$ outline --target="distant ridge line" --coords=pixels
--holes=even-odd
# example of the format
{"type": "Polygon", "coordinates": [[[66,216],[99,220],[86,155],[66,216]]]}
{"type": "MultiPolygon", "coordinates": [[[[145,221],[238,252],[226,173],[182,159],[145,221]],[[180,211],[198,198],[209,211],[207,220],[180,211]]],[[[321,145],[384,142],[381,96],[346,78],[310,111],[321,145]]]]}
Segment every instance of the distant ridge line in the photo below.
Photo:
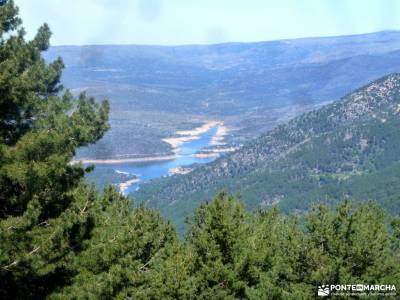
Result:
{"type": "Polygon", "coordinates": [[[233,41],[217,43],[213,43],[209,44],[205,43],[204,44],[200,43],[177,44],[171,45],[149,44],[136,44],[132,43],[110,44],[91,44],[71,45],[65,44],[59,45],[55,45],[51,46],[52,48],[71,47],[97,47],[101,46],[108,47],[115,47],[130,46],[148,48],[150,47],[169,48],[200,47],[213,47],[233,45],[256,44],[260,44],[282,42],[308,40],[335,39],[333,38],[348,38],[362,36],[374,35],[388,33],[396,33],[400,35],[400,30],[388,29],[389,30],[384,30],[365,33],[360,33],[341,35],[315,36],[292,38],[287,38],[270,40],[256,41],[250,41],[246,42],[240,41],[233,41]]]}

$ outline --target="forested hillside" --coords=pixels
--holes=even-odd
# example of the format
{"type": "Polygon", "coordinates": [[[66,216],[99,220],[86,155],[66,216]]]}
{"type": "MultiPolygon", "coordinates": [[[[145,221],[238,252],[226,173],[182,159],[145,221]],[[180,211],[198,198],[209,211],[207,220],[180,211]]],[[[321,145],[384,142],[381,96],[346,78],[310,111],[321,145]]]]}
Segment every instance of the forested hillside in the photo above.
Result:
{"type": "Polygon", "coordinates": [[[303,115],[280,126],[249,143],[235,153],[223,157],[212,163],[200,167],[189,174],[163,178],[141,186],[140,190],[132,195],[136,199],[146,201],[147,205],[159,208],[167,216],[181,224],[185,213],[189,213],[201,202],[211,198],[218,190],[225,189],[231,192],[239,192],[248,209],[276,205],[285,211],[308,210],[312,203],[321,202],[329,204],[345,198],[352,198],[358,201],[375,199],[393,213],[398,213],[400,208],[399,179],[400,143],[400,75],[394,74],[385,77],[353,92],[339,101],[303,115]]]}

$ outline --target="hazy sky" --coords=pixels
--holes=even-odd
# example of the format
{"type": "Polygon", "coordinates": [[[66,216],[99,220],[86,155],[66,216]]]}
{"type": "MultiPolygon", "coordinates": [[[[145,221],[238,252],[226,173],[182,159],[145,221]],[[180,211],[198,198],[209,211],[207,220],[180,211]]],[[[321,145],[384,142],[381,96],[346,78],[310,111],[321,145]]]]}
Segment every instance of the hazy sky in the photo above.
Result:
{"type": "Polygon", "coordinates": [[[49,24],[53,32],[52,45],[113,44],[150,44],[171,45],[201,43],[215,43],[231,41],[258,41],[315,36],[325,36],[364,33],[390,29],[400,29],[400,1],[396,0],[195,0],[15,0],[20,9],[28,37],[32,37],[38,27],[45,21],[49,24]]]}

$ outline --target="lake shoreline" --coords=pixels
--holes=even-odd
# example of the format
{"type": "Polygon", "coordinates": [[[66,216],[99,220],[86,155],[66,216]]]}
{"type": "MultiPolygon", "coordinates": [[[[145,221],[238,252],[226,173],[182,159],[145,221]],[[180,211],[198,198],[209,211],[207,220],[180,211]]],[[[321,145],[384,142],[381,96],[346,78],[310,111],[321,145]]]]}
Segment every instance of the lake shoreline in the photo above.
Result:
{"type": "Polygon", "coordinates": [[[84,164],[113,164],[134,163],[139,163],[154,162],[172,160],[179,158],[179,155],[175,154],[173,155],[159,156],[135,158],[115,159],[89,159],[75,160],[71,162],[74,163],[80,163],[80,162],[84,164]]]}
{"type": "MultiPolygon", "coordinates": [[[[175,132],[176,137],[164,138],[162,140],[170,145],[172,149],[173,154],[156,156],[141,157],[129,158],[121,158],[99,159],[87,159],[73,160],[72,163],[95,164],[113,164],[136,163],[144,163],[166,161],[172,160],[176,159],[180,157],[180,146],[184,143],[194,140],[199,139],[201,135],[205,133],[211,129],[217,126],[217,133],[213,136],[210,144],[214,146],[219,145],[223,145],[224,138],[228,131],[227,127],[226,127],[222,121],[208,121],[201,126],[190,130],[184,130],[175,132]]],[[[198,155],[198,159],[202,157],[202,155],[198,155]]],[[[218,156],[218,154],[214,154],[214,156],[218,156]]]]}
{"type": "MultiPolygon", "coordinates": [[[[184,130],[175,132],[176,137],[171,137],[162,139],[162,141],[166,142],[167,143],[172,147],[172,151],[177,154],[178,152],[179,154],[179,148],[183,143],[198,139],[202,136],[201,135],[213,128],[216,127],[221,128],[219,127],[223,126],[223,122],[221,121],[207,121],[206,123],[199,127],[195,128],[191,130],[184,130]]],[[[220,136],[223,131],[218,132],[218,129],[215,135],[215,136],[219,135],[218,136],[218,139],[222,138],[220,136]]]]}
{"type": "Polygon", "coordinates": [[[132,185],[141,181],[139,180],[141,179],[135,178],[123,182],[119,184],[118,183],[119,191],[120,193],[124,195],[125,195],[125,191],[132,185]]]}

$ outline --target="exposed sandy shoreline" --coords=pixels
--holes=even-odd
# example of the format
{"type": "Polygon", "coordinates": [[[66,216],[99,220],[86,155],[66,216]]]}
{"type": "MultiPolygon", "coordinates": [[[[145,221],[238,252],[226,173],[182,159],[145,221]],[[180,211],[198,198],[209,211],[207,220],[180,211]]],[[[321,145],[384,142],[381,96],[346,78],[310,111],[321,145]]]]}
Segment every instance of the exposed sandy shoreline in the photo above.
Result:
{"type": "Polygon", "coordinates": [[[73,163],[77,163],[81,162],[85,164],[109,164],[130,163],[151,162],[160,161],[171,160],[175,159],[179,157],[178,155],[167,155],[165,156],[146,157],[138,158],[114,159],[92,159],[76,160],[71,162],[73,163]]]}
{"type": "MultiPolygon", "coordinates": [[[[170,155],[160,156],[153,156],[145,157],[113,159],[89,159],[75,160],[71,163],[77,163],[81,162],[85,164],[115,164],[130,163],[153,162],[171,160],[178,158],[180,150],[179,146],[186,142],[193,140],[199,139],[201,136],[203,134],[209,130],[214,127],[218,127],[216,134],[212,138],[211,145],[223,145],[224,136],[227,134],[228,130],[222,121],[209,121],[201,126],[190,130],[177,131],[176,133],[177,137],[172,137],[163,139],[163,141],[171,145],[174,154],[170,155]]],[[[195,157],[201,158],[204,157],[217,156],[208,154],[206,156],[202,154],[195,155],[195,157]]],[[[222,151],[216,151],[214,152],[224,152],[222,151]]]]}
{"type": "Polygon", "coordinates": [[[228,128],[225,126],[223,122],[220,122],[219,126],[218,126],[216,134],[213,137],[211,141],[211,145],[224,145],[227,144],[223,142],[225,137],[228,132],[228,128]]]}
{"type": "MultiPolygon", "coordinates": [[[[167,138],[163,139],[163,141],[171,145],[172,148],[175,153],[179,153],[179,149],[178,149],[181,144],[189,141],[199,139],[202,134],[203,134],[212,128],[218,126],[220,127],[223,126],[223,122],[217,121],[209,121],[204,124],[203,125],[192,130],[188,130],[178,131],[177,130],[176,135],[179,135],[179,137],[175,137],[167,138]]],[[[217,133],[216,136],[218,134],[218,130],[217,129],[217,133]]]]}
{"type": "Polygon", "coordinates": [[[125,194],[126,189],[133,184],[136,183],[140,181],[138,178],[134,178],[136,179],[133,179],[123,182],[118,185],[119,187],[120,192],[121,194],[125,194]]]}
{"type": "MultiPolygon", "coordinates": [[[[212,138],[211,145],[224,145],[223,140],[228,131],[223,122],[219,121],[209,121],[199,127],[195,128],[192,130],[177,131],[176,133],[177,137],[166,138],[162,140],[172,146],[173,155],[129,158],[105,159],[89,159],[75,160],[71,162],[72,164],[80,162],[84,164],[113,164],[132,163],[151,162],[171,160],[178,158],[180,150],[179,147],[185,142],[198,139],[205,133],[213,127],[217,127],[217,132],[212,138]]],[[[192,156],[199,158],[213,157],[218,155],[223,152],[233,151],[233,148],[227,148],[225,149],[214,149],[206,152],[195,154],[192,156]]],[[[118,186],[121,194],[125,194],[125,192],[131,185],[140,181],[140,179],[136,178],[121,182],[118,186]]],[[[180,167],[171,168],[169,171],[170,174],[184,174],[189,173],[192,169],[179,166],[180,167]]],[[[115,172],[122,174],[127,174],[127,172],[117,171],[115,172]]]]}

